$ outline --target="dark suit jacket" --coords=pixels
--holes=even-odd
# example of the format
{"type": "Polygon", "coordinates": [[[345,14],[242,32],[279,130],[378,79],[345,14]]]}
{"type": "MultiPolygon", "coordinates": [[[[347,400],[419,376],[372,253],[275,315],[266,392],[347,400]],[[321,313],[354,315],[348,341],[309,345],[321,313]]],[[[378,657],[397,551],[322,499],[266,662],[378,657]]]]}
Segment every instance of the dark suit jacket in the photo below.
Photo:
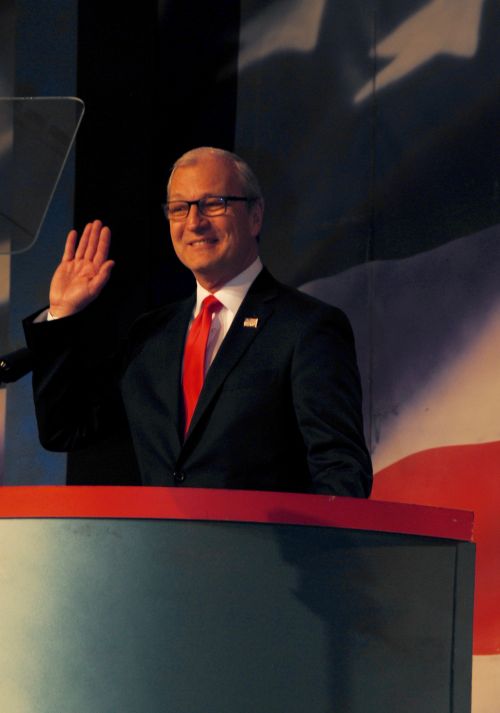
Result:
{"type": "Polygon", "coordinates": [[[68,450],[88,443],[120,419],[124,408],[144,484],[330,493],[366,497],[371,489],[371,466],[363,435],[360,386],[351,327],[345,315],[339,310],[276,282],[265,269],[253,283],[209,371],[185,441],[182,436],[181,369],[184,342],[195,298],[159,309],[141,318],[133,328],[119,362],[107,367],[92,355],[88,345],[87,314],[83,313],[48,324],[25,323],[28,345],[35,354],[34,389],[41,442],[48,449],[68,450]]]}

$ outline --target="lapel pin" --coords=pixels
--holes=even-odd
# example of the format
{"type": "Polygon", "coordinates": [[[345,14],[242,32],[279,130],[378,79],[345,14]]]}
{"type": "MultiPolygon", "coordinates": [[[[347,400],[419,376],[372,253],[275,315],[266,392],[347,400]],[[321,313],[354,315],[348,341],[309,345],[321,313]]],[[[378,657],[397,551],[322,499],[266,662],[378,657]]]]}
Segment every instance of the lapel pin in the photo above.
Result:
{"type": "Polygon", "coordinates": [[[258,318],[256,317],[246,317],[243,322],[243,326],[249,328],[257,328],[258,324],[258,318]]]}

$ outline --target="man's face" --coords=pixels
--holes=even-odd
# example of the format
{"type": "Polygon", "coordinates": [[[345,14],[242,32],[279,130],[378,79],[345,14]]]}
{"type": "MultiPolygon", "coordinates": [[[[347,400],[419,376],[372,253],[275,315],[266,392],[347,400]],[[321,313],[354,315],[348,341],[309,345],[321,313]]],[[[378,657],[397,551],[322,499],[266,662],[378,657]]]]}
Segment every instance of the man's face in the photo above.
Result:
{"type": "MultiPolygon", "coordinates": [[[[200,284],[210,291],[215,291],[249,266],[258,255],[257,237],[261,230],[263,209],[261,203],[257,201],[250,204],[243,202],[229,202],[225,214],[212,217],[203,216],[196,205],[192,205],[188,217],[180,221],[170,221],[170,231],[175,252],[182,263],[191,270],[200,284]]],[[[193,201],[208,196],[245,196],[240,179],[231,162],[219,156],[201,155],[195,162],[178,168],[173,173],[168,199],[193,201]]]]}

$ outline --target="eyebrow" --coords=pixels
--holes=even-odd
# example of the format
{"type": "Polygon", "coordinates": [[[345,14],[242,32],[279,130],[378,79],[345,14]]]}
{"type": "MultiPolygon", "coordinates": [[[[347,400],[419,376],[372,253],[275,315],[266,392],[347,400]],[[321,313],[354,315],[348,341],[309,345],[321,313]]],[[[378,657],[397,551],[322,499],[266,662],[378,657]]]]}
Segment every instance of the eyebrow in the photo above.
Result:
{"type": "MultiPolygon", "coordinates": [[[[185,198],[181,193],[172,193],[168,196],[168,200],[179,200],[188,201],[192,199],[185,198]]],[[[215,193],[211,191],[208,191],[203,193],[200,197],[193,200],[199,200],[211,196],[217,197],[218,196],[224,196],[224,193],[215,193]]]]}

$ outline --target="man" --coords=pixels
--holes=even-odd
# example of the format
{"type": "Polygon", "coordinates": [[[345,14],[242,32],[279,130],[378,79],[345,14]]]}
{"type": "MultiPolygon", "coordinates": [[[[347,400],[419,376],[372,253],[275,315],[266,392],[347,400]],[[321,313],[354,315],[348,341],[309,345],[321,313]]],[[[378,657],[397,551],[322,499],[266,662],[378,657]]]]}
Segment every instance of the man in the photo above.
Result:
{"type": "Polygon", "coordinates": [[[41,441],[47,448],[65,450],[83,445],[99,435],[124,410],[131,433],[143,483],[149,485],[259,489],[369,496],[373,474],[362,431],[361,394],[351,327],[342,312],[276,282],[262,266],[257,251],[265,207],[256,177],[238,156],[218,149],[200,148],[186,153],[175,163],[168,185],[166,211],[175,253],[197,280],[196,296],[179,304],[169,305],[141,318],[134,326],[118,363],[92,368],[88,356],[89,304],[95,300],[109,279],[114,263],[107,258],[111,232],[98,221],[87,225],[78,244],[75,230],[69,233],[63,258],[51,282],[49,323],[27,323],[27,342],[35,355],[34,388],[41,441]]]}

